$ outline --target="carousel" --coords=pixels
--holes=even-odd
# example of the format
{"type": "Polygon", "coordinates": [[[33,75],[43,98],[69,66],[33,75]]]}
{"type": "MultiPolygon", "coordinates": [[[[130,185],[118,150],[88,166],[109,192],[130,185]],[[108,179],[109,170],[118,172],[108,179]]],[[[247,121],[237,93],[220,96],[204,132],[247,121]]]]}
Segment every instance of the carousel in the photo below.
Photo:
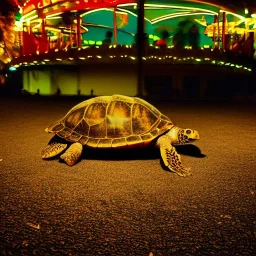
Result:
{"type": "MultiPolygon", "coordinates": [[[[19,24],[20,55],[11,62],[12,68],[22,68],[24,89],[31,93],[35,93],[39,90],[41,94],[53,94],[58,90],[64,95],[84,94],[88,95],[93,92],[97,95],[120,93],[133,96],[137,94],[136,75],[136,57],[138,15],[139,17],[137,0],[28,0],[21,8],[21,17],[19,24]]],[[[146,75],[155,72],[156,77],[164,75],[155,66],[168,65],[176,66],[183,64],[188,66],[193,64],[205,66],[212,65],[222,66],[231,70],[236,69],[245,72],[252,71],[251,66],[241,61],[241,56],[253,57],[255,46],[256,16],[253,9],[241,9],[220,4],[215,1],[181,0],[164,0],[158,1],[146,0],[144,6],[144,26],[143,30],[145,42],[142,56],[146,75]]],[[[143,87],[143,94],[148,94],[147,90],[143,87]]],[[[170,75],[166,70],[165,76],[170,75]]]]}

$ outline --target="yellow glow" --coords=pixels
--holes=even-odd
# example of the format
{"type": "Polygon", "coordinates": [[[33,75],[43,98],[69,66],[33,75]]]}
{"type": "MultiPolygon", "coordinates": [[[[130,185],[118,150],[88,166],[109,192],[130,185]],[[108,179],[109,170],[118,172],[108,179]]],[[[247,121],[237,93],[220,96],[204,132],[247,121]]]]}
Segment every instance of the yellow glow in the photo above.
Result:
{"type": "Polygon", "coordinates": [[[89,14],[100,11],[112,11],[110,9],[106,8],[98,8],[100,9],[96,9],[89,11],[88,11],[80,15],[80,17],[83,17],[89,14]]]}
{"type": "Polygon", "coordinates": [[[123,7],[135,6],[137,4],[133,3],[129,3],[125,4],[119,4],[118,7],[120,6],[123,7]]]}
{"type": "Polygon", "coordinates": [[[47,15],[46,14],[46,19],[57,16],[63,13],[64,12],[58,12],[58,13],[47,15]]]}
{"type": "Polygon", "coordinates": [[[88,29],[82,25],[81,24],[81,28],[85,30],[87,33],[88,31],[88,29]]]}
{"type": "MultiPolygon", "coordinates": [[[[124,12],[128,13],[133,16],[136,17],[137,17],[137,14],[136,14],[131,11],[119,8],[117,9],[120,10],[124,12]]],[[[146,20],[151,23],[151,21],[145,17],[144,16],[144,20],[146,20]]]]}
{"type": "Polygon", "coordinates": [[[23,19],[22,22],[24,22],[32,20],[38,18],[38,15],[33,15],[35,16],[32,16],[26,19],[23,19]]]}
{"type": "Polygon", "coordinates": [[[53,17],[49,16],[46,16],[46,19],[52,20],[53,19],[59,19],[63,17],[60,16],[51,16],[53,17]]]}
{"type": "Polygon", "coordinates": [[[201,15],[214,15],[218,14],[213,12],[212,13],[208,13],[204,12],[200,13],[195,13],[191,12],[193,13],[188,13],[184,15],[185,14],[176,14],[166,15],[166,17],[163,17],[157,18],[151,21],[153,22],[150,23],[154,24],[164,20],[170,19],[178,17],[188,16],[201,15]]]}
{"type": "MultiPolygon", "coordinates": [[[[179,14],[175,13],[173,14],[169,14],[161,16],[151,20],[153,22],[157,20],[164,20],[164,18],[168,17],[168,18],[179,14]]],[[[192,12],[182,12],[182,16],[184,13],[184,15],[192,12]]]]}
{"type": "Polygon", "coordinates": [[[59,32],[61,32],[61,29],[59,29],[52,27],[47,26],[44,28],[50,31],[59,32]]]}
{"type": "Polygon", "coordinates": [[[32,18],[28,18],[32,15],[33,16],[38,16],[37,11],[35,10],[32,11],[26,14],[21,17],[20,21],[23,22],[30,19],[32,18]]]}

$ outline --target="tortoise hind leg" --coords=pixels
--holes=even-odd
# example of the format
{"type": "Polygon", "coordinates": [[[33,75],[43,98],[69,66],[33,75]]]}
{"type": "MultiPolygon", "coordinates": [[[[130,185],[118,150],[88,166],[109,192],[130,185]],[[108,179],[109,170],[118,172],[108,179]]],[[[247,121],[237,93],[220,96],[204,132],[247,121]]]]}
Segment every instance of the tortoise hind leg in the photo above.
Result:
{"type": "Polygon", "coordinates": [[[77,142],[75,143],[74,143],[67,149],[65,153],[60,156],[60,158],[64,160],[69,166],[73,166],[79,159],[82,153],[82,151],[83,147],[81,143],[77,142]]]}
{"type": "Polygon", "coordinates": [[[42,150],[41,155],[43,159],[51,158],[59,154],[64,151],[67,147],[69,145],[61,143],[60,143],[56,141],[53,141],[51,142],[42,150]]]}

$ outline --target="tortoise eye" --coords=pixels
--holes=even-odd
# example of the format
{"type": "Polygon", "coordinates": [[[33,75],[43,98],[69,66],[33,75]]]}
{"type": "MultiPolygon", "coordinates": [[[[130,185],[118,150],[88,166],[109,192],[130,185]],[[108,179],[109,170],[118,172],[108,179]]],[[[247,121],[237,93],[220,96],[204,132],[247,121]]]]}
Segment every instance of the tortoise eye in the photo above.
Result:
{"type": "Polygon", "coordinates": [[[189,134],[191,133],[191,130],[187,130],[186,133],[189,134]]]}

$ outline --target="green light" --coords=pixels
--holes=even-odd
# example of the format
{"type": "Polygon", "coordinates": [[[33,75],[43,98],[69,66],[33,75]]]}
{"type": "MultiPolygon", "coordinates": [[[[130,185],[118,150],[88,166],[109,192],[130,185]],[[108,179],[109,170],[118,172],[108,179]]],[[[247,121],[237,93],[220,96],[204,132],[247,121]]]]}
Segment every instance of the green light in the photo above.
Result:
{"type": "Polygon", "coordinates": [[[102,41],[98,41],[97,40],[96,45],[102,45],[102,41]]]}
{"type": "Polygon", "coordinates": [[[161,38],[155,35],[153,37],[154,42],[155,41],[160,39],[161,38]]]}
{"type": "Polygon", "coordinates": [[[95,41],[91,40],[88,41],[89,45],[95,45],[95,41]]]}
{"type": "Polygon", "coordinates": [[[245,15],[247,15],[249,13],[248,8],[245,8],[245,15]]]}

